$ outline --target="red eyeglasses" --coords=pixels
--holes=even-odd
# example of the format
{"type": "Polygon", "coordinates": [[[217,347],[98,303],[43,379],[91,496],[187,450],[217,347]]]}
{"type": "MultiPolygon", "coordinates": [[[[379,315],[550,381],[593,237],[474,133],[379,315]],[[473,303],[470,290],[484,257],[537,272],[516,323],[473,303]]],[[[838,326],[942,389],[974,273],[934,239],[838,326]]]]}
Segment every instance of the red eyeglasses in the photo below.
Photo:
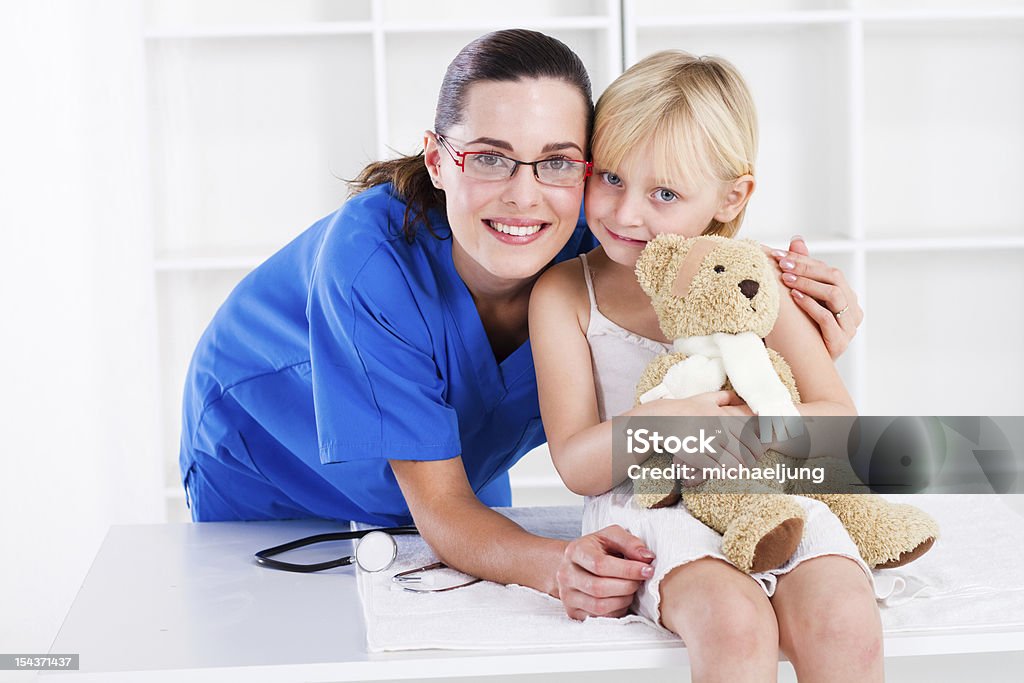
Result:
{"type": "Polygon", "coordinates": [[[491,152],[469,152],[456,150],[444,136],[438,134],[436,137],[440,145],[446,149],[462,172],[473,179],[484,181],[493,181],[506,180],[512,177],[520,166],[531,166],[536,179],[543,184],[564,187],[578,186],[592,173],[592,162],[562,157],[556,157],[530,162],[518,160],[491,152]]]}

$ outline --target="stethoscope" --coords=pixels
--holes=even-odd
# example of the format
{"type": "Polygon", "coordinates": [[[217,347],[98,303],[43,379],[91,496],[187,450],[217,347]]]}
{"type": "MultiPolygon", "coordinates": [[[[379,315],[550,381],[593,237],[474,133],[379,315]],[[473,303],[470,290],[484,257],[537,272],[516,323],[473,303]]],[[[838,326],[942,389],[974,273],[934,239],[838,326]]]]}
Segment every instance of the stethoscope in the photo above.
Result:
{"type": "Polygon", "coordinates": [[[286,571],[308,573],[355,564],[364,571],[371,572],[383,571],[392,565],[397,555],[397,543],[393,537],[399,535],[410,535],[419,533],[415,526],[401,526],[390,528],[366,529],[343,532],[324,533],[303,538],[259,551],[255,553],[256,562],[263,566],[286,571]],[[345,540],[358,540],[353,555],[318,563],[304,564],[285,562],[272,557],[292,550],[323,542],[345,540]]]}

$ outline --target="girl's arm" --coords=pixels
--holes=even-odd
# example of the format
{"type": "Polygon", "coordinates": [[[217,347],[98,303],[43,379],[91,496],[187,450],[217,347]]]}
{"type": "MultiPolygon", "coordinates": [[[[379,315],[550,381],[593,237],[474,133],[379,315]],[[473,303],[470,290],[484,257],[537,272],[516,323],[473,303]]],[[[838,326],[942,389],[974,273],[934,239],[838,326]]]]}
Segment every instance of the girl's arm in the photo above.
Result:
{"type": "MultiPolygon", "coordinates": [[[[578,495],[599,495],[626,478],[629,466],[645,459],[646,455],[636,455],[636,461],[612,457],[613,425],[611,419],[601,424],[599,420],[591,354],[585,330],[589,315],[589,300],[579,261],[564,262],[548,270],[535,285],[530,302],[530,336],[536,369],[542,419],[554,465],[567,487],[578,495]]],[[[705,393],[688,399],[653,401],[625,412],[623,416],[725,415],[721,407],[737,401],[733,392],[705,393]]]]}
{"type": "Polygon", "coordinates": [[[791,366],[803,402],[797,407],[802,415],[856,415],[856,409],[826,347],[819,329],[813,320],[798,307],[788,289],[780,283],[780,312],[775,327],[766,339],[766,344],[781,354],[791,366]]]}
{"type": "MultiPolygon", "coordinates": [[[[791,366],[803,402],[796,407],[803,416],[856,416],[856,409],[827,349],[817,326],[806,313],[799,309],[786,288],[780,284],[780,314],[775,327],[766,339],[766,344],[781,354],[791,366]]],[[[784,441],[772,444],[772,448],[786,454],[808,457],[835,456],[846,453],[848,446],[845,436],[848,430],[841,429],[833,423],[815,432],[816,437],[810,440],[810,451],[806,453],[790,453],[790,441],[784,441]]]]}
{"type": "Polygon", "coordinates": [[[585,329],[589,316],[589,300],[579,261],[573,259],[546,271],[535,285],[531,295],[529,315],[530,336],[536,371],[542,421],[555,468],[568,488],[579,495],[597,495],[612,488],[610,448],[612,436],[610,425],[601,425],[598,416],[597,397],[590,351],[585,329]]]}

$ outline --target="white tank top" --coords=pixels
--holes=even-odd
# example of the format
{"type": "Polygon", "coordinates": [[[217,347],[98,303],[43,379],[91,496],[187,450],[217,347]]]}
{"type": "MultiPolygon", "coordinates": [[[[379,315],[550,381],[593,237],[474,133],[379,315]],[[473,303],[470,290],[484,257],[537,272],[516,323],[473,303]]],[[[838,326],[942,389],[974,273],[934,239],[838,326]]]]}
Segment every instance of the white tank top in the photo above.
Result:
{"type": "Polygon", "coordinates": [[[580,254],[590,305],[590,314],[586,337],[590,347],[597,395],[598,411],[601,421],[620,415],[634,406],[636,384],[647,365],[657,356],[672,350],[672,344],[659,342],[636,334],[618,325],[603,315],[598,308],[590,268],[585,254],[580,254]]]}

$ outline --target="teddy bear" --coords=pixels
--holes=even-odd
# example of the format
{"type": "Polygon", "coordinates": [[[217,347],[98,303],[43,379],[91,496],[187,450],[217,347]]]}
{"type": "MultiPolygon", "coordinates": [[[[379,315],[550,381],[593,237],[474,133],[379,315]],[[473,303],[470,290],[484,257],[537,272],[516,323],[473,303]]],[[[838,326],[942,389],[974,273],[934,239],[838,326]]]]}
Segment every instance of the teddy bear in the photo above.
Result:
{"type": "MultiPolygon", "coordinates": [[[[650,297],[662,330],[673,343],[674,351],[653,359],[636,385],[637,404],[664,397],[684,398],[706,391],[733,389],[759,417],[761,433],[774,428],[778,440],[800,435],[799,394],[790,366],[781,355],[765,346],[763,340],[773,328],[779,309],[779,288],[774,267],[755,241],[709,236],[691,238],[665,234],[648,243],[637,262],[636,273],[641,286],[650,297]]],[[[859,490],[849,486],[860,483],[846,460],[828,459],[829,486],[812,489],[799,480],[781,484],[777,480],[713,478],[693,487],[651,478],[634,477],[634,493],[640,505],[650,508],[671,506],[682,500],[693,516],[723,535],[723,552],[741,571],[758,572],[781,566],[791,557],[802,537],[805,514],[791,495],[805,495],[825,503],[843,524],[870,568],[901,567],[928,551],[938,537],[938,526],[930,516],[912,505],[894,504],[875,494],[816,493],[812,490],[859,490]]],[[[798,460],[769,448],[757,464],[758,468],[814,466],[817,459],[798,460]]],[[[644,468],[663,468],[673,461],[669,454],[657,454],[643,464],[644,468]]]]}

